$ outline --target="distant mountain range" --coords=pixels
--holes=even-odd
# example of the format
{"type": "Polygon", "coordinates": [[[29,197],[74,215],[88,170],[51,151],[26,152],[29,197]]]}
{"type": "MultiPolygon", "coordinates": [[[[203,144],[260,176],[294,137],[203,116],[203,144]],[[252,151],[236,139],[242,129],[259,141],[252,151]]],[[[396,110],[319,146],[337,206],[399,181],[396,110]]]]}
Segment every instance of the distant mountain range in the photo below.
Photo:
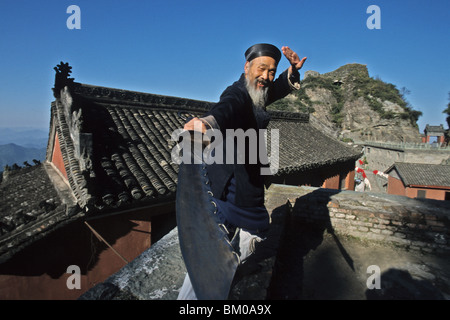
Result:
{"type": "Polygon", "coordinates": [[[42,148],[46,146],[48,141],[48,129],[41,129],[22,127],[24,128],[0,128],[0,145],[4,145],[12,143],[21,146],[29,148],[42,148]]]}
{"type": "Polygon", "coordinates": [[[12,144],[0,145],[0,172],[3,171],[5,166],[7,165],[11,166],[15,163],[20,166],[24,166],[24,162],[27,161],[30,165],[34,165],[33,160],[34,159],[41,161],[45,160],[46,148],[28,148],[24,147],[11,143],[12,144]]]}
{"type": "Polygon", "coordinates": [[[0,128],[0,171],[1,173],[6,165],[12,166],[14,163],[22,167],[25,161],[34,166],[33,159],[41,161],[45,159],[47,141],[48,139],[48,130],[29,128],[0,128]]]}

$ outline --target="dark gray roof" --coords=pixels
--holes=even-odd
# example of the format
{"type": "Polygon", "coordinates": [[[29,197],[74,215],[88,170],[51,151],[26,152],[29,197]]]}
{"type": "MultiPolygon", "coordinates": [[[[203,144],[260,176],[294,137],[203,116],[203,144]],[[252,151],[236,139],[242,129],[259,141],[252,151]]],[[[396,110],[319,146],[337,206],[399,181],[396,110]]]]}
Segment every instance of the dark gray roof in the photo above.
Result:
{"type": "Polygon", "coordinates": [[[279,129],[280,159],[279,170],[278,175],[305,171],[330,166],[339,165],[349,161],[356,161],[361,155],[361,149],[350,146],[326,135],[311,125],[307,116],[293,113],[274,113],[268,129],[279,129]]]}
{"type": "Polygon", "coordinates": [[[38,164],[40,165],[15,170],[7,173],[0,185],[0,263],[6,260],[29,244],[43,237],[49,232],[53,231],[56,225],[62,225],[72,219],[77,218],[73,214],[73,208],[70,203],[62,199],[56,190],[46,171],[51,169],[48,164],[38,164]]]}
{"type": "Polygon", "coordinates": [[[431,134],[435,133],[436,134],[442,134],[446,131],[445,130],[442,124],[438,126],[434,126],[430,125],[427,124],[424,130],[425,133],[427,134],[431,134]]]}
{"type": "Polygon", "coordinates": [[[59,141],[63,141],[61,148],[70,185],[81,207],[88,213],[113,210],[120,208],[139,206],[174,199],[177,181],[178,165],[171,160],[171,150],[178,143],[172,139],[172,132],[183,127],[186,117],[202,115],[209,108],[210,103],[200,101],[93,86],[75,83],[69,93],[71,102],[71,113],[66,112],[64,103],[53,103],[52,108],[52,115],[59,141]]]}
{"type": "Polygon", "coordinates": [[[414,185],[427,186],[431,186],[450,187],[450,165],[439,165],[427,164],[411,163],[397,162],[385,172],[388,173],[395,169],[398,173],[401,179],[406,186],[414,185]]]}

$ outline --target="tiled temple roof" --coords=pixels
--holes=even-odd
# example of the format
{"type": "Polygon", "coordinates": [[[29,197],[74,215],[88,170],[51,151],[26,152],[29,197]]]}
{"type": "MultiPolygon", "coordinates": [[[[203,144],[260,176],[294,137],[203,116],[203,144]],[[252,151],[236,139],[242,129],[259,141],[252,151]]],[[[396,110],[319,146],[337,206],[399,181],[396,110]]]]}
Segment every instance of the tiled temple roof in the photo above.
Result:
{"type": "Polygon", "coordinates": [[[141,206],[159,201],[174,199],[177,181],[178,165],[171,160],[171,150],[177,143],[171,138],[174,131],[183,127],[185,117],[202,115],[209,107],[210,103],[206,102],[93,86],[75,83],[71,89],[62,94],[67,96],[61,100],[72,102],[53,103],[52,108],[52,115],[55,120],[55,126],[60,144],[68,179],[81,208],[88,212],[115,210],[119,207],[141,206]]]}
{"type": "Polygon", "coordinates": [[[430,125],[427,124],[424,130],[425,133],[428,134],[442,134],[446,131],[445,130],[442,124],[438,126],[434,126],[430,125]]]}
{"type": "MultiPolygon", "coordinates": [[[[12,171],[7,174],[0,185],[0,263],[5,261],[28,245],[52,232],[57,225],[61,226],[77,218],[77,213],[73,205],[74,200],[57,193],[54,184],[59,182],[49,178],[48,172],[53,170],[49,164],[39,164],[39,165],[12,171]]],[[[54,171],[53,173],[58,180],[58,175],[54,171]]]]}
{"type": "Polygon", "coordinates": [[[278,175],[294,173],[331,166],[337,166],[349,161],[355,161],[361,156],[360,149],[354,148],[326,135],[311,125],[308,120],[303,121],[294,117],[288,118],[289,112],[283,117],[278,117],[275,115],[269,125],[269,129],[275,128],[279,130],[280,159],[278,175]]]}
{"type": "Polygon", "coordinates": [[[423,186],[446,187],[450,187],[450,165],[425,164],[415,163],[409,163],[397,162],[385,171],[388,173],[393,170],[397,171],[401,179],[406,186],[423,186]]]}

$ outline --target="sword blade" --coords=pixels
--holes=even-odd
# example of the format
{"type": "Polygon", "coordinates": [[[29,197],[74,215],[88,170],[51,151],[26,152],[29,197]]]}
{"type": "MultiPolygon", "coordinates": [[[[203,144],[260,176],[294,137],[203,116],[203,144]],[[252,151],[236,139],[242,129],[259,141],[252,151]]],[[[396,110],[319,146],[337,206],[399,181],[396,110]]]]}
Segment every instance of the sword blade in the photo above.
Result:
{"type": "Polygon", "coordinates": [[[214,205],[205,164],[195,164],[192,160],[191,164],[180,164],[178,178],[176,201],[176,212],[180,246],[183,258],[194,290],[198,299],[215,300],[222,300],[227,299],[236,270],[239,264],[239,259],[228,239],[228,234],[219,224],[219,220],[216,215],[217,207],[214,205]]]}

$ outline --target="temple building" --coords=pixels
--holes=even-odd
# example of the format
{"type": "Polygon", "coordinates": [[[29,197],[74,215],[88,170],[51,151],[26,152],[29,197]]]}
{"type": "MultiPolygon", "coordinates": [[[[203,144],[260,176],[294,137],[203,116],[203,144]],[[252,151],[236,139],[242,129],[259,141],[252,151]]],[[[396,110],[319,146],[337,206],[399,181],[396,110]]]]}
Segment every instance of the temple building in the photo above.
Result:
{"type": "Polygon", "coordinates": [[[439,144],[443,144],[445,141],[445,130],[442,124],[439,126],[432,126],[428,124],[427,124],[424,130],[424,134],[422,136],[422,142],[425,143],[429,143],[431,142],[431,138],[436,137],[436,142],[439,144]]]}
{"type": "Polygon", "coordinates": [[[412,198],[423,198],[439,200],[450,200],[450,165],[425,164],[421,163],[412,163],[397,162],[384,172],[389,175],[387,193],[392,194],[406,196],[412,198]]]}

